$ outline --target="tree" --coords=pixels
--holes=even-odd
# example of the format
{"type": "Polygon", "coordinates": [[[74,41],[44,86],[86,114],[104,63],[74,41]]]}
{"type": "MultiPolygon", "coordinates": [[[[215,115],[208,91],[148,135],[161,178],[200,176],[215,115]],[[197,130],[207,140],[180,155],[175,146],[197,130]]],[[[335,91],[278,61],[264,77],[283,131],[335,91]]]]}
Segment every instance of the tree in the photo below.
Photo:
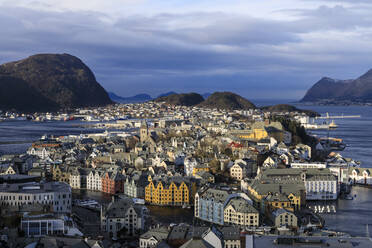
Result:
{"type": "Polygon", "coordinates": [[[210,169],[213,174],[216,174],[219,170],[220,172],[220,161],[216,159],[212,159],[214,160],[210,161],[209,166],[210,169]]]}

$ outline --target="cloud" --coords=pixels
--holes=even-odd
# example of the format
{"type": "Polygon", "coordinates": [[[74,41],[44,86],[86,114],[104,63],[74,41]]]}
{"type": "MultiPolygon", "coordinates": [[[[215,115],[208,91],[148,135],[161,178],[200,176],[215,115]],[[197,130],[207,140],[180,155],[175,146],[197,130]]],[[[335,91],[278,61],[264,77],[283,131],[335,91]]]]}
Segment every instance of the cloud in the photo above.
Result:
{"type": "MultiPolygon", "coordinates": [[[[17,7],[2,5],[0,15],[0,62],[20,59],[35,53],[71,53],[83,59],[94,71],[99,81],[106,89],[115,91],[122,95],[132,95],[143,92],[157,94],[170,89],[180,92],[191,91],[204,92],[218,90],[229,90],[244,94],[248,97],[278,97],[283,96],[300,98],[302,93],[320,77],[326,75],[341,77],[356,76],[372,65],[372,61],[366,54],[372,47],[369,41],[372,37],[371,20],[366,9],[349,8],[339,5],[331,7],[323,5],[316,8],[296,8],[280,10],[280,15],[286,15],[292,18],[277,19],[264,16],[260,17],[239,13],[233,13],[225,11],[187,11],[183,13],[172,11],[148,15],[135,13],[124,15],[113,14],[108,11],[98,12],[99,2],[95,1],[96,6],[84,11],[82,6],[66,2],[64,6],[48,6],[39,2],[32,8],[23,4],[17,7]]],[[[117,6],[118,2],[110,1],[111,7],[117,6]]],[[[136,6],[137,2],[131,1],[129,6],[136,6]]]]}

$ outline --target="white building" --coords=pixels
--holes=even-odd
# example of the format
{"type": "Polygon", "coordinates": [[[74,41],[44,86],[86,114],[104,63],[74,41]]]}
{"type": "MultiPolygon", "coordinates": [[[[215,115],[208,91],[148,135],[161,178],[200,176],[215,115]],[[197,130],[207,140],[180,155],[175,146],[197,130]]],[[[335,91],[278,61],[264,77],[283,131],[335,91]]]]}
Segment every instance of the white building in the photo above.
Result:
{"type": "Polygon", "coordinates": [[[97,170],[92,170],[88,175],[86,179],[87,179],[87,189],[89,190],[98,191],[102,191],[102,172],[101,172],[97,170]]]}
{"type": "Polygon", "coordinates": [[[188,176],[192,176],[193,173],[193,169],[200,164],[198,162],[195,158],[191,157],[186,157],[184,161],[184,170],[186,175],[188,176]]]}
{"type": "Polygon", "coordinates": [[[145,229],[145,220],[148,214],[148,211],[146,207],[142,205],[135,204],[131,198],[122,198],[117,200],[113,200],[108,206],[107,208],[101,210],[101,230],[108,233],[111,237],[118,238],[118,232],[122,230],[122,229],[126,230],[126,235],[134,235],[141,230],[145,229]]]}
{"type": "Polygon", "coordinates": [[[79,168],[77,168],[73,170],[70,175],[70,185],[72,189],[80,189],[81,187],[81,175],[78,169],[79,168]]]}
{"type": "Polygon", "coordinates": [[[20,206],[26,204],[38,204],[46,206],[50,206],[52,211],[56,213],[71,213],[71,188],[68,184],[61,182],[53,182],[41,183],[31,182],[33,183],[9,184],[4,184],[0,185],[0,205],[5,206],[20,206]]]}
{"type": "Polygon", "coordinates": [[[169,233],[169,231],[167,228],[163,227],[159,227],[159,228],[152,229],[141,235],[139,240],[140,246],[140,248],[151,248],[155,247],[162,241],[166,239],[169,233]]]}
{"type": "Polygon", "coordinates": [[[360,168],[350,168],[350,176],[351,182],[355,184],[372,185],[372,169],[366,168],[362,168],[358,167],[360,168]]]}
{"type": "Polygon", "coordinates": [[[83,235],[78,228],[76,228],[72,219],[64,215],[56,217],[56,216],[49,214],[42,214],[44,215],[30,216],[26,216],[22,218],[21,223],[21,228],[24,232],[26,237],[40,237],[50,235],[58,235],[75,236],[73,237],[79,236],[83,236],[83,235]]]}
{"type": "Polygon", "coordinates": [[[292,163],[290,164],[291,168],[301,168],[305,169],[314,168],[327,168],[327,164],[325,163],[292,163]]]}
{"type": "Polygon", "coordinates": [[[32,147],[27,151],[27,154],[32,155],[38,156],[39,158],[44,159],[48,158],[50,154],[50,152],[44,147],[40,148],[32,147]]]}
{"type": "Polygon", "coordinates": [[[339,189],[336,176],[330,175],[323,175],[319,174],[321,175],[315,175],[307,176],[305,180],[304,180],[306,191],[306,200],[336,200],[338,197],[339,189]]]}

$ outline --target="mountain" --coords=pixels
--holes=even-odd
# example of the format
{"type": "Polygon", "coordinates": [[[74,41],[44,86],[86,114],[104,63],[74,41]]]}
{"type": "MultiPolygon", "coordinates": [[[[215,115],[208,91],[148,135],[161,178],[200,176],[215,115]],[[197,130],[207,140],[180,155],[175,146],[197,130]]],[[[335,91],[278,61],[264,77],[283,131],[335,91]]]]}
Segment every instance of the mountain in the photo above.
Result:
{"type": "Polygon", "coordinates": [[[199,104],[204,101],[204,99],[200,94],[194,93],[187,93],[183,94],[172,94],[167,96],[163,96],[155,99],[156,102],[165,102],[168,104],[172,105],[189,106],[194,106],[199,104]]]}
{"type": "Polygon", "coordinates": [[[213,108],[214,108],[230,110],[251,109],[255,109],[256,107],[253,103],[242,97],[234,93],[228,92],[216,92],[211,95],[203,102],[198,105],[202,107],[213,108]]]}
{"type": "Polygon", "coordinates": [[[95,77],[91,70],[78,58],[68,54],[36,54],[25,59],[0,65],[0,80],[1,96],[6,96],[0,98],[0,109],[14,109],[20,111],[34,112],[35,111],[52,111],[64,108],[69,108],[99,106],[107,105],[112,103],[107,93],[101,85],[97,82],[95,77]]]}
{"type": "Polygon", "coordinates": [[[264,111],[271,112],[295,112],[304,113],[312,117],[318,116],[320,115],[316,112],[311,110],[305,110],[299,109],[296,107],[292,105],[284,104],[279,104],[271,106],[267,106],[260,108],[264,111]]]}
{"type": "Polygon", "coordinates": [[[112,92],[108,92],[110,99],[115,102],[120,103],[140,103],[152,100],[152,98],[150,95],[146,94],[138,94],[134,96],[130,97],[123,97],[119,96],[112,92]]]}
{"type": "Polygon", "coordinates": [[[171,95],[178,94],[176,92],[172,91],[164,93],[161,94],[157,97],[155,98],[165,97],[171,95]]]}
{"type": "Polygon", "coordinates": [[[365,74],[354,80],[336,80],[328,77],[324,77],[316,83],[308,90],[306,94],[301,101],[304,102],[313,102],[326,100],[338,102],[339,101],[364,102],[372,102],[372,69],[365,73],[365,74]]]}

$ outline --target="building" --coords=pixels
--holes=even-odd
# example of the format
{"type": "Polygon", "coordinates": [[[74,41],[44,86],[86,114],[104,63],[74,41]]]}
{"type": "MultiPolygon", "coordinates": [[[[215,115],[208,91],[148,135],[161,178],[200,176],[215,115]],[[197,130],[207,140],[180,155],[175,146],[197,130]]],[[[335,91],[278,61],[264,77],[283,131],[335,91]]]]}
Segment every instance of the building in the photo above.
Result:
{"type": "Polygon", "coordinates": [[[16,174],[16,172],[13,167],[9,164],[0,164],[0,175],[12,175],[16,174]]]}
{"type": "Polygon", "coordinates": [[[275,226],[276,227],[280,227],[284,226],[289,227],[297,227],[298,225],[298,221],[297,216],[293,213],[284,209],[280,208],[281,209],[277,209],[272,212],[271,218],[275,226]]]}
{"type": "Polygon", "coordinates": [[[209,172],[209,168],[207,164],[201,164],[194,166],[192,171],[192,175],[195,176],[197,173],[202,172],[209,172]]]}
{"type": "Polygon", "coordinates": [[[50,152],[44,147],[36,147],[32,146],[31,148],[27,150],[27,154],[32,155],[38,156],[39,158],[44,159],[48,158],[50,156],[50,152]]]}
{"type": "Polygon", "coordinates": [[[57,236],[57,235],[79,236],[84,236],[74,225],[72,219],[68,217],[63,215],[58,217],[54,215],[50,214],[45,214],[43,215],[38,215],[32,216],[28,215],[22,218],[20,227],[24,232],[26,237],[39,237],[51,235],[57,236]]]}
{"type": "Polygon", "coordinates": [[[144,199],[145,197],[145,188],[148,183],[147,182],[147,176],[142,174],[141,175],[135,174],[131,176],[132,177],[127,176],[124,182],[124,194],[127,196],[134,198],[139,198],[144,199]]]}
{"type": "Polygon", "coordinates": [[[229,201],[224,209],[224,223],[230,225],[237,225],[243,227],[258,227],[259,225],[259,212],[246,200],[242,198],[234,198],[229,201]]]}
{"type": "Polygon", "coordinates": [[[185,178],[178,177],[170,178],[166,177],[166,178],[156,178],[152,179],[150,175],[148,178],[149,183],[145,188],[145,202],[156,205],[173,205],[177,206],[190,205],[191,191],[191,185],[190,181],[185,178]]]}
{"type": "Polygon", "coordinates": [[[306,190],[303,181],[291,180],[279,180],[261,179],[257,179],[251,180],[247,179],[241,181],[241,190],[247,193],[250,198],[254,201],[254,206],[259,209],[261,213],[265,213],[269,207],[271,209],[276,208],[285,208],[291,211],[299,210],[305,205],[306,201],[306,190]]]}
{"type": "Polygon", "coordinates": [[[168,237],[169,231],[167,228],[163,227],[158,227],[160,228],[155,228],[148,231],[140,236],[139,242],[140,248],[153,248],[157,246],[160,242],[164,240],[168,237]]]}
{"type": "Polygon", "coordinates": [[[117,172],[118,171],[115,171],[111,172],[105,172],[103,176],[102,177],[102,189],[101,191],[105,193],[112,194],[123,193],[124,191],[124,180],[123,175],[117,172]]]}
{"type": "Polygon", "coordinates": [[[207,188],[200,191],[195,195],[194,214],[195,217],[208,222],[221,225],[225,224],[225,209],[227,205],[232,198],[244,199],[249,204],[254,204],[251,200],[247,195],[243,193],[230,191],[221,189],[207,188]]]}
{"type": "Polygon", "coordinates": [[[262,180],[273,180],[277,182],[288,181],[292,181],[303,182],[305,186],[306,192],[306,200],[337,200],[339,193],[339,187],[337,178],[333,174],[328,168],[324,169],[323,168],[295,169],[279,169],[269,168],[262,171],[259,176],[262,180]]]}
{"type": "Polygon", "coordinates": [[[59,165],[54,165],[52,169],[52,177],[53,181],[66,182],[64,183],[70,184],[70,180],[71,174],[68,167],[67,166],[59,165]]]}
{"type": "Polygon", "coordinates": [[[193,169],[199,165],[199,163],[195,158],[191,157],[186,157],[184,160],[184,171],[187,176],[191,176],[193,173],[193,169]]]}
{"type": "Polygon", "coordinates": [[[372,185],[372,169],[368,168],[363,168],[359,167],[357,168],[349,168],[349,173],[351,181],[353,184],[372,185]]]}
{"type": "Polygon", "coordinates": [[[118,198],[120,199],[115,199],[106,207],[101,209],[101,230],[108,233],[112,237],[116,238],[119,236],[118,233],[122,232],[127,235],[134,235],[140,231],[145,229],[145,220],[148,214],[148,209],[144,206],[135,204],[132,199],[128,198],[118,198]]]}
{"type": "Polygon", "coordinates": [[[256,174],[256,166],[254,166],[254,162],[252,160],[244,159],[239,159],[235,161],[235,162],[230,168],[229,173],[230,171],[230,177],[234,178],[235,180],[240,181],[247,177],[251,177],[256,174]]]}
{"type": "Polygon", "coordinates": [[[80,172],[79,168],[75,167],[71,169],[69,182],[72,189],[80,189],[82,184],[82,176],[80,172]]]}
{"type": "Polygon", "coordinates": [[[103,173],[101,171],[97,170],[93,170],[89,172],[86,179],[87,183],[87,188],[88,190],[97,191],[102,191],[102,177],[103,173]]]}
{"type": "Polygon", "coordinates": [[[19,206],[27,204],[31,205],[36,204],[42,205],[49,208],[50,211],[56,213],[70,213],[71,211],[72,200],[71,195],[71,188],[68,184],[61,182],[49,182],[45,183],[41,182],[40,183],[32,182],[33,183],[9,184],[4,184],[0,185],[0,205],[5,206],[19,206]]]}
{"type": "Polygon", "coordinates": [[[301,168],[305,169],[314,168],[326,168],[327,166],[327,164],[325,163],[291,163],[291,168],[301,168]]]}

